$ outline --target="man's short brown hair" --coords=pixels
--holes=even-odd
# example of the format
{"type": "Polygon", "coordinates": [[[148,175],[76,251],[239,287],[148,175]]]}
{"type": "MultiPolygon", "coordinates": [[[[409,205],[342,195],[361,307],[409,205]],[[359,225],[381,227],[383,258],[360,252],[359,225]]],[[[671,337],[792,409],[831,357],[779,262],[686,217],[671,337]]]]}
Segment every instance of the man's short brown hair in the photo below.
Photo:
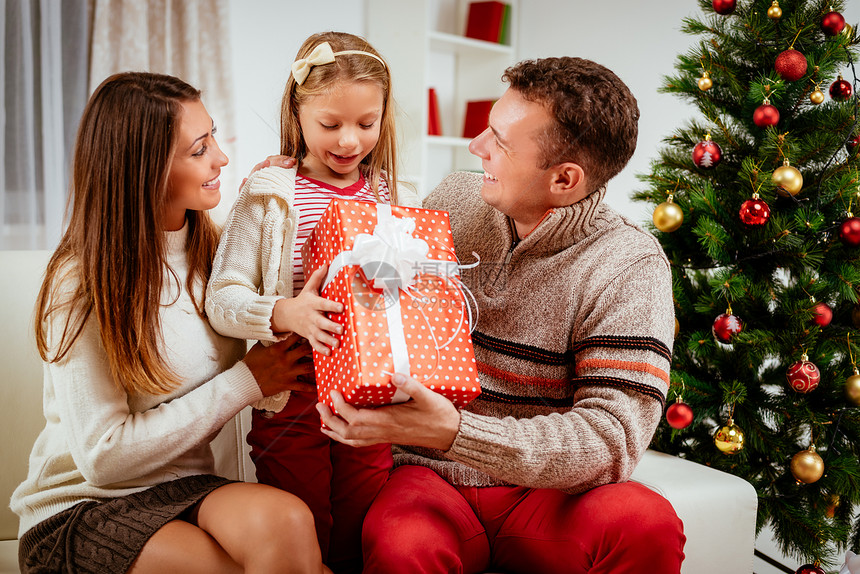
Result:
{"type": "Polygon", "coordinates": [[[623,169],[635,150],[638,132],[639,111],[636,100],[627,87],[612,71],[590,60],[571,57],[562,57],[523,61],[507,69],[502,79],[527,100],[544,105],[554,121],[539,139],[545,168],[565,162],[573,162],[582,166],[592,190],[599,188],[623,169]]]}

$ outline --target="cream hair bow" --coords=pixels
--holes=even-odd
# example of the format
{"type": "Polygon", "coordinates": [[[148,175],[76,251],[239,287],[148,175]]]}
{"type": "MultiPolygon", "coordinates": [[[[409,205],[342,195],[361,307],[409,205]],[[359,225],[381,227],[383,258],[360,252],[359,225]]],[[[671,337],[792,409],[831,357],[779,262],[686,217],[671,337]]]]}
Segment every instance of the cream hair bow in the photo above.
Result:
{"type": "Polygon", "coordinates": [[[356,50],[347,50],[334,53],[328,42],[323,42],[314,48],[308,57],[299,59],[294,62],[291,67],[293,76],[298,85],[302,85],[314,66],[329,64],[335,62],[335,56],[352,54],[365,55],[373,58],[377,60],[385,67],[385,62],[380,58],[374,54],[368,52],[356,50]]]}

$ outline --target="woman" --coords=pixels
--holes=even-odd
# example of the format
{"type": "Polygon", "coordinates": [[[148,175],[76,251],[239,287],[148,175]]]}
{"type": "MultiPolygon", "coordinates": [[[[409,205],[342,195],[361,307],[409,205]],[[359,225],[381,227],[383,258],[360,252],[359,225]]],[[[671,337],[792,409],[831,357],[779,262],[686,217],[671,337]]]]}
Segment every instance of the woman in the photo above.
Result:
{"type": "Polygon", "coordinates": [[[19,559],[22,572],[40,571],[103,572],[324,572],[310,511],[296,496],[269,486],[233,482],[212,475],[214,464],[209,442],[229,419],[250,403],[285,390],[313,390],[299,379],[310,372],[309,347],[294,336],[270,347],[254,346],[240,362],[246,343],[216,335],[204,317],[203,297],[219,235],[206,212],[220,202],[219,175],[227,160],[214,139],[215,128],[195,89],[175,77],[146,73],[122,73],[108,78],[95,90],[82,116],[74,157],[71,220],[47,269],[36,307],[36,340],[44,365],[44,411],[47,423],[31,452],[29,477],[15,490],[10,506],[21,517],[19,559]]]}

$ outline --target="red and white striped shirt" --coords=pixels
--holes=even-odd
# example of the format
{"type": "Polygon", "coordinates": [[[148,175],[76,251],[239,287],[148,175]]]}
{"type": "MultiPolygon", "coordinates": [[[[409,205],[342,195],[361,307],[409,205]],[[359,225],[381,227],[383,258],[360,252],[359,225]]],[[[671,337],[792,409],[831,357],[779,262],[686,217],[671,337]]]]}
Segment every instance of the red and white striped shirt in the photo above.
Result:
{"type": "MultiPolygon", "coordinates": [[[[356,200],[377,203],[377,199],[364,176],[361,172],[359,180],[346,188],[339,188],[329,184],[297,174],[295,180],[294,206],[298,210],[299,216],[297,234],[293,254],[293,286],[294,296],[299,294],[304,286],[305,282],[302,263],[301,251],[304,244],[317,224],[328,205],[333,198],[356,200]]],[[[391,204],[389,190],[385,178],[380,178],[379,189],[379,203],[391,204]]]]}

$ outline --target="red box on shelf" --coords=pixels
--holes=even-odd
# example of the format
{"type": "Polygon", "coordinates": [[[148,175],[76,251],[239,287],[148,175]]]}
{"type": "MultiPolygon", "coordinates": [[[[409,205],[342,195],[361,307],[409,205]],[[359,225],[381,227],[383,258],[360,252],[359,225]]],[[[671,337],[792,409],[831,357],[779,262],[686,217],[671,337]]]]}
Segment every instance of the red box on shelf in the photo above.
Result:
{"type": "Polygon", "coordinates": [[[488,127],[489,115],[495,100],[482,100],[478,101],[470,101],[466,103],[466,107],[464,123],[463,137],[468,138],[472,138],[476,137],[488,127]]]}
{"type": "Polygon", "coordinates": [[[393,372],[408,372],[430,389],[447,397],[458,407],[464,406],[481,393],[470,334],[469,310],[459,276],[447,212],[333,199],[301,251],[306,277],[322,265],[329,265],[329,272],[320,295],[343,304],[345,310],[329,317],[344,327],[337,346],[329,357],[314,352],[314,361],[319,400],[331,406],[330,390],[339,390],[348,403],[357,406],[380,406],[403,401],[407,398],[390,383],[393,372]]]}
{"type": "Polygon", "coordinates": [[[503,1],[487,1],[473,2],[469,4],[465,37],[497,43],[501,41],[502,36],[506,5],[503,1]]]}

